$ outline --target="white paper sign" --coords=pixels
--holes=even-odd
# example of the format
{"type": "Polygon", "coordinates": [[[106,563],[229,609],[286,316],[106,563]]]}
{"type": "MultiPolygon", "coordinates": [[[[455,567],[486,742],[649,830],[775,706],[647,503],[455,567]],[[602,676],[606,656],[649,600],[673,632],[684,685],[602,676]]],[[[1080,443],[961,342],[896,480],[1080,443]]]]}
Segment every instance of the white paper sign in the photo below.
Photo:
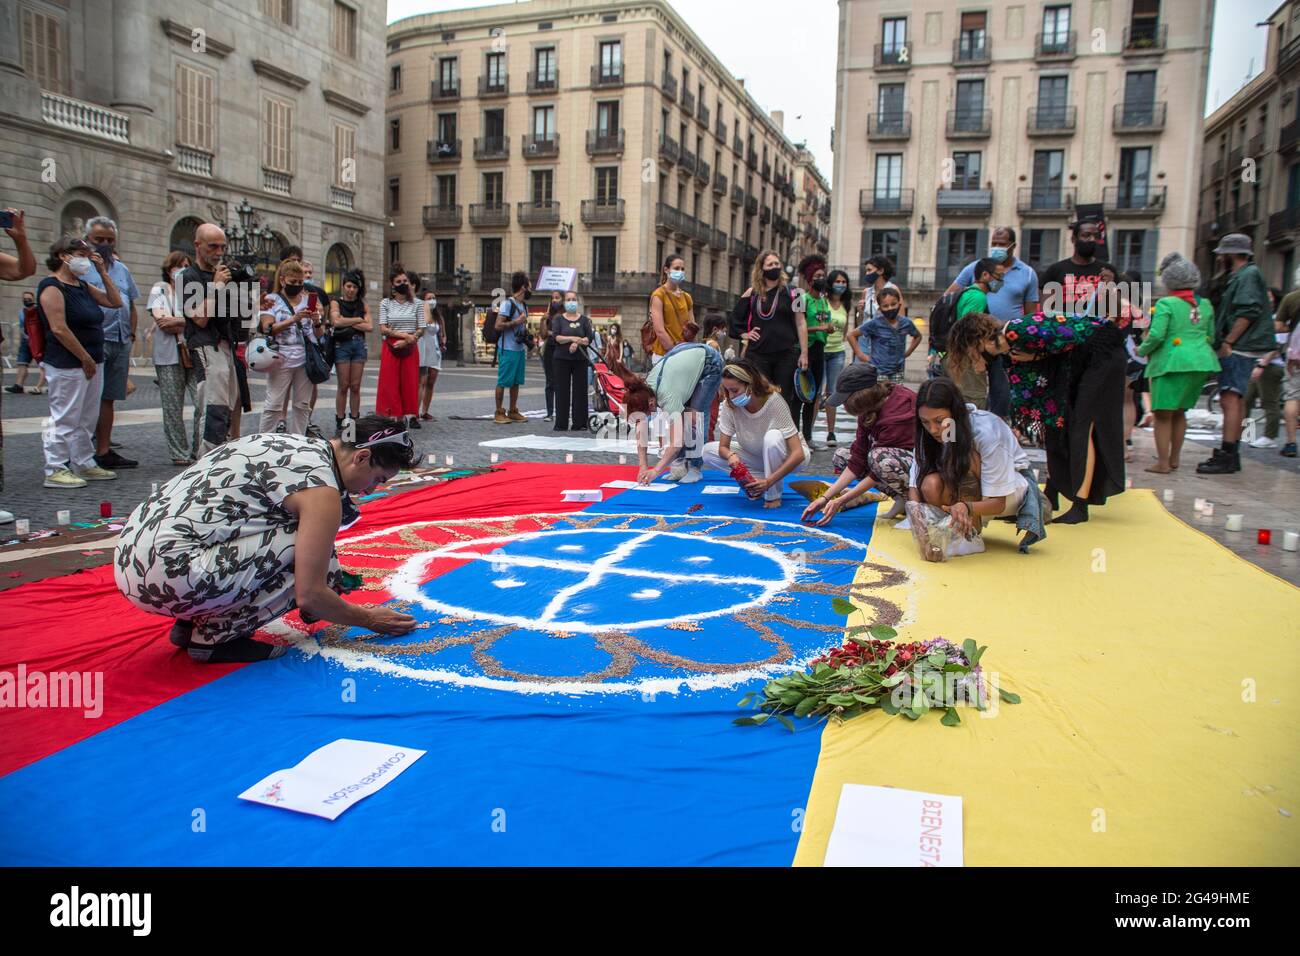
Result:
{"type": "Polygon", "coordinates": [[[292,768],[273,773],[239,795],[240,799],[334,820],[351,806],[388,785],[427,752],[419,749],[348,739],[339,739],[314,751],[292,768]]]}
{"type": "Polygon", "coordinates": [[[825,866],[915,867],[960,867],[964,865],[963,840],[962,798],[886,787],[844,784],[824,861],[825,866]]]}
{"type": "Polygon", "coordinates": [[[567,292],[573,289],[577,272],[576,268],[545,266],[540,271],[538,280],[533,287],[535,291],[554,291],[567,292]]]}
{"type": "Polygon", "coordinates": [[[706,485],[701,488],[701,493],[707,495],[738,495],[742,492],[738,485],[706,485]]]}
{"type": "Polygon", "coordinates": [[[603,500],[603,493],[598,489],[591,490],[566,490],[562,492],[563,500],[567,502],[599,502],[603,500]]]}
{"type": "Polygon", "coordinates": [[[664,492],[673,490],[677,485],[670,483],[652,483],[643,485],[631,480],[613,480],[603,484],[602,487],[607,488],[627,490],[638,490],[654,492],[664,492]]]}

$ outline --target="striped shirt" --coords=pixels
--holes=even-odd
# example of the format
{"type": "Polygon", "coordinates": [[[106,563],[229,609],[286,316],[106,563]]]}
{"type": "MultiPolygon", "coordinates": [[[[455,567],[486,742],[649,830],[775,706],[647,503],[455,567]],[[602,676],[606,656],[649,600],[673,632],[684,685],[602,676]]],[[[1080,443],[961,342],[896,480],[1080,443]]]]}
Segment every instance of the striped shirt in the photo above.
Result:
{"type": "Polygon", "coordinates": [[[415,334],[419,332],[424,311],[424,302],[420,300],[405,302],[385,297],[380,303],[380,325],[401,333],[415,334]]]}

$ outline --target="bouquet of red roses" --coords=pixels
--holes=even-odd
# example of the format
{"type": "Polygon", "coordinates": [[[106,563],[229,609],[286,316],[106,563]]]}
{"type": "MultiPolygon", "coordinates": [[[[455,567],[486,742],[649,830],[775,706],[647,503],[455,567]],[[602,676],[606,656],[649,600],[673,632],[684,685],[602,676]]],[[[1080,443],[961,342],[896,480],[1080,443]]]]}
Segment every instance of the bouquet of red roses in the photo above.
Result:
{"type": "MultiPolygon", "coordinates": [[[[892,641],[897,635],[891,627],[870,627],[867,638],[852,634],[844,644],[813,660],[811,671],[790,674],[767,683],[761,693],[749,692],[738,704],[742,707],[752,706],[762,713],[735,719],[737,725],[760,725],[774,717],[792,732],[795,726],[786,714],[796,717],[820,717],[842,721],[876,708],[892,716],[901,714],[915,721],[931,710],[944,710],[943,725],[960,725],[957,703],[973,704],[977,709],[986,710],[988,687],[978,661],[986,649],[967,639],[960,647],[942,638],[904,643],[892,641]]],[[[1019,696],[998,688],[1001,701],[1019,703],[1019,696]]]]}

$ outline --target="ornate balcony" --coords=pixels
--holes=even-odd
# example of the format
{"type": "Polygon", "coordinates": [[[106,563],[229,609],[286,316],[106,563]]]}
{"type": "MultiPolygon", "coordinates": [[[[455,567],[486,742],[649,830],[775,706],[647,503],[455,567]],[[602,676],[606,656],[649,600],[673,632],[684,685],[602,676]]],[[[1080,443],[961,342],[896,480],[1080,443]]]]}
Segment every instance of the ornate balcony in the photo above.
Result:
{"type": "Polygon", "coordinates": [[[547,135],[528,134],[523,137],[523,154],[525,158],[541,158],[558,156],[559,148],[559,136],[557,132],[547,135]]]}
{"type": "Polygon", "coordinates": [[[494,137],[476,137],[474,141],[474,159],[480,161],[507,160],[509,156],[510,136],[496,136],[494,137]]]}
{"type": "Polygon", "coordinates": [[[1138,133],[1145,134],[1165,129],[1167,103],[1162,100],[1142,103],[1117,103],[1113,109],[1113,129],[1116,134],[1127,133],[1138,133]]]}
{"type": "Polygon", "coordinates": [[[450,229],[458,229],[462,222],[462,206],[457,204],[442,204],[422,207],[422,221],[425,230],[450,229]]]}
{"type": "Polygon", "coordinates": [[[678,80],[666,70],[661,74],[661,91],[669,99],[676,101],[678,96],[678,80]]]}
{"type": "Polygon", "coordinates": [[[509,226],[510,218],[510,205],[504,202],[494,203],[477,203],[469,205],[469,224],[474,227],[488,227],[501,228],[509,226]]]}
{"type": "Polygon", "coordinates": [[[585,224],[594,225],[605,225],[622,224],[625,220],[625,200],[620,198],[612,201],[592,200],[583,200],[581,204],[581,219],[585,224]]]}
{"type": "Polygon", "coordinates": [[[588,130],[586,148],[589,156],[608,155],[621,155],[624,150],[624,130],[602,132],[595,130],[588,130]]]}
{"type": "Polygon", "coordinates": [[[1028,112],[1027,135],[1032,136],[1048,136],[1071,135],[1075,132],[1077,120],[1077,110],[1076,106],[1051,106],[1031,108],[1028,112]]]}
{"type": "Polygon", "coordinates": [[[660,137],[658,154],[660,159],[670,164],[676,163],[680,158],[681,153],[679,144],[671,137],[665,134],[660,137]]]}
{"type": "Polygon", "coordinates": [[[891,111],[868,114],[867,138],[872,141],[893,140],[909,140],[911,135],[912,119],[910,111],[891,111]]]}
{"type": "Polygon", "coordinates": [[[538,200],[519,202],[517,206],[517,222],[522,226],[558,225],[560,221],[560,202],[552,200],[548,201],[538,200]]]}
{"type": "Polygon", "coordinates": [[[129,145],[129,115],[85,101],[42,90],[41,95],[42,117],[48,124],[103,139],[129,145]]]}
{"type": "Polygon", "coordinates": [[[440,140],[434,139],[427,142],[426,152],[428,163],[455,162],[460,160],[462,153],[461,140],[440,140]]]}

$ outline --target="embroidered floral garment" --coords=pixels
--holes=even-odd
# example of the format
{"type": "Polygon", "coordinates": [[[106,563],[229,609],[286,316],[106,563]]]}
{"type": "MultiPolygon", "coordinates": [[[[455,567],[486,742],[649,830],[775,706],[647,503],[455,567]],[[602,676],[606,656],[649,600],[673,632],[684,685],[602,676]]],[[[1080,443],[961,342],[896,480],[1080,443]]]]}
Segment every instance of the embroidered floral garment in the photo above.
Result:
{"type": "MultiPolygon", "coordinates": [[[[115,565],[116,584],[126,597],[140,609],[196,623],[194,643],[218,643],[248,635],[295,607],[293,568],[298,518],[284,508],[285,499],[296,492],[321,486],[341,490],[330,442],[301,436],[263,433],[226,443],[168,482],[133,511],[121,531],[115,565]]],[[[329,585],[341,592],[342,575],[336,559],[330,563],[329,585]]]]}
{"type": "Polygon", "coordinates": [[[1009,370],[1012,413],[1011,424],[1022,432],[1040,437],[1044,428],[1065,428],[1065,400],[1061,390],[1065,377],[1059,371],[1059,357],[1088,341],[1104,321],[1082,316],[1052,315],[1038,314],[1011,320],[1006,327],[1006,335],[1012,351],[1029,353],[1035,357],[1032,361],[1014,362],[1009,370]]]}

